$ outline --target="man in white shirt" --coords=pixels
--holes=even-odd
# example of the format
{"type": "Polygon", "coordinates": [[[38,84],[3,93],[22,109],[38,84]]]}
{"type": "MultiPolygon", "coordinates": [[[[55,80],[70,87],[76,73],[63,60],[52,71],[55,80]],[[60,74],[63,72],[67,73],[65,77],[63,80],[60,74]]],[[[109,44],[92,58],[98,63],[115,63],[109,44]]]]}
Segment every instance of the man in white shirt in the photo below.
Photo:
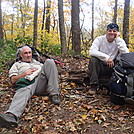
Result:
{"type": "Polygon", "coordinates": [[[38,95],[48,95],[51,102],[55,104],[55,105],[59,105],[60,103],[58,81],[58,73],[57,68],[53,60],[49,59],[46,60],[44,64],[42,64],[34,59],[32,57],[32,51],[30,47],[28,46],[24,46],[21,48],[19,48],[19,55],[21,59],[17,62],[13,64],[13,65],[9,71],[9,76],[11,79],[11,81],[14,85],[15,83],[16,89],[17,89],[10,106],[8,110],[3,114],[0,114],[0,126],[3,127],[10,128],[17,127],[18,125],[18,117],[20,117],[23,112],[28,100],[35,94],[38,95]]]}
{"type": "Polygon", "coordinates": [[[91,88],[89,91],[90,94],[95,94],[97,90],[97,88],[99,84],[99,77],[102,76],[111,76],[115,62],[116,57],[121,53],[128,53],[129,51],[126,44],[124,40],[119,37],[120,36],[119,29],[118,25],[114,23],[110,23],[107,27],[106,35],[100,36],[96,38],[93,42],[91,47],[89,51],[91,58],[90,63],[89,61],[89,66],[90,82],[91,88]]]}

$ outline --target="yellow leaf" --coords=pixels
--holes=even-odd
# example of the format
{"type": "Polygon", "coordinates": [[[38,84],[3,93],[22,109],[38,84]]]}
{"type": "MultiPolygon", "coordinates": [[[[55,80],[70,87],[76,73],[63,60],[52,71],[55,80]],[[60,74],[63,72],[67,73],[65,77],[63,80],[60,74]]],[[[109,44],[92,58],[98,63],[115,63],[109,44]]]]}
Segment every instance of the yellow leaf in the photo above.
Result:
{"type": "Polygon", "coordinates": [[[70,85],[66,85],[65,88],[70,88],[70,85]]]}
{"type": "Polygon", "coordinates": [[[72,82],[71,81],[70,85],[75,86],[76,86],[76,84],[72,82]]]}
{"type": "Polygon", "coordinates": [[[98,120],[100,118],[96,117],[95,118],[94,120],[98,120]]]}
{"type": "Polygon", "coordinates": [[[82,119],[86,120],[85,119],[89,116],[87,115],[81,115],[82,119]]]}
{"type": "Polygon", "coordinates": [[[69,76],[69,73],[66,73],[66,76],[69,76]]]}

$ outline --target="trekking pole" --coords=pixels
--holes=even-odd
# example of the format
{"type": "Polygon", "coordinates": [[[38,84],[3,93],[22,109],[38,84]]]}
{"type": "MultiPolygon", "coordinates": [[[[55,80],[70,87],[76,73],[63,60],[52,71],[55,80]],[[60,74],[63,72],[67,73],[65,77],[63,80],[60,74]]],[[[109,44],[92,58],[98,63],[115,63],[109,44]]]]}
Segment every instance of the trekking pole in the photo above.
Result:
{"type": "MultiPolygon", "coordinates": [[[[62,64],[62,62],[51,57],[45,54],[44,54],[37,49],[33,47],[33,52],[34,50],[36,54],[39,55],[39,58],[40,56],[41,55],[47,58],[52,59],[53,59],[56,64],[59,64],[63,66],[63,69],[64,67],[67,71],[68,69],[69,68],[65,66],[63,62],[62,64]]],[[[40,61],[42,62],[44,61],[40,58],[42,60],[40,61]]]]}

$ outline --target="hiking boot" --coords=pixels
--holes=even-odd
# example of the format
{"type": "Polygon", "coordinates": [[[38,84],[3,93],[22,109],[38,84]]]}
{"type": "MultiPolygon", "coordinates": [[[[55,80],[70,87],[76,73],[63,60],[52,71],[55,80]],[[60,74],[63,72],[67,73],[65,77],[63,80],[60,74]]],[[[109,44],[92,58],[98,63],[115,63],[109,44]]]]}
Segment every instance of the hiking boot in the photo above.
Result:
{"type": "Polygon", "coordinates": [[[88,92],[90,95],[93,95],[97,93],[97,91],[98,85],[91,85],[91,87],[88,92]]]}
{"type": "Polygon", "coordinates": [[[0,127],[8,128],[9,129],[18,127],[18,124],[17,117],[15,118],[16,117],[12,114],[4,113],[5,114],[0,114],[0,127]]]}
{"type": "Polygon", "coordinates": [[[54,104],[56,105],[60,105],[60,99],[58,95],[53,95],[49,97],[50,101],[54,104]]]}
{"type": "Polygon", "coordinates": [[[126,98],[125,101],[130,104],[134,104],[134,97],[132,98],[126,98]]]}

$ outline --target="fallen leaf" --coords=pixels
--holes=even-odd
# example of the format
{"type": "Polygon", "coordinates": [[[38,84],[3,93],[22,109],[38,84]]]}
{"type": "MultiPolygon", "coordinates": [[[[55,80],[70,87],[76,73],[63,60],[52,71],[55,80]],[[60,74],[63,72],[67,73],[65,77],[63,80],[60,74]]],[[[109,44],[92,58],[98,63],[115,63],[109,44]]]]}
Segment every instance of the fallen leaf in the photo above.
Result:
{"type": "Polygon", "coordinates": [[[45,118],[41,115],[40,115],[38,119],[38,121],[40,121],[45,118]]]}
{"type": "Polygon", "coordinates": [[[103,121],[106,121],[106,119],[104,115],[101,115],[100,119],[103,119],[103,121]]]}
{"type": "Polygon", "coordinates": [[[109,123],[105,123],[101,126],[103,127],[107,127],[106,128],[111,124],[109,123]]]}
{"type": "Polygon", "coordinates": [[[82,119],[85,120],[88,116],[89,115],[81,115],[82,119]]]}
{"type": "Polygon", "coordinates": [[[116,110],[117,110],[123,106],[118,105],[116,107],[115,105],[113,109],[116,110]]]}
{"type": "Polygon", "coordinates": [[[98,122],[100,125],[103,121],[99,119],[98,122]]]}

